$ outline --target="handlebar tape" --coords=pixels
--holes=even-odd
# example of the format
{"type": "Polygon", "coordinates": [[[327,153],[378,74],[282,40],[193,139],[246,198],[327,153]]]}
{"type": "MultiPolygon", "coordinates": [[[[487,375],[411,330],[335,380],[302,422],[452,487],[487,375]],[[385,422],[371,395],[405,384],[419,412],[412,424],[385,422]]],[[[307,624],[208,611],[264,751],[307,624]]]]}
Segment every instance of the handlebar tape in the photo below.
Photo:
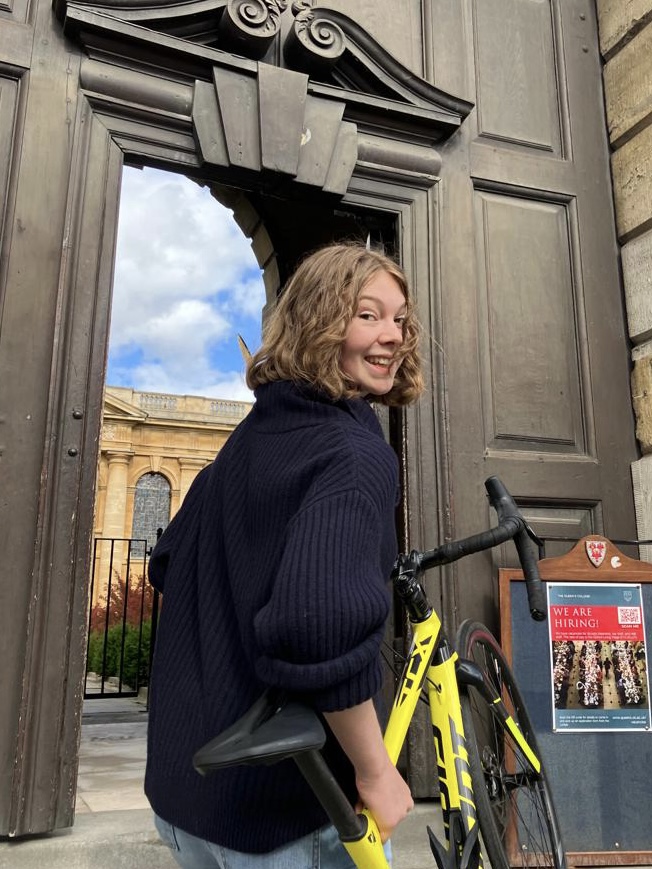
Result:
{"type": "Polygon", "coordinates": [[[492,548],[508,540],[513,539],[518,531],[518,520],[510,518],[496,528],[490,529],[464,539],[444,544],[429,552],[425,552],[421,561],[421,566],[425,569],[442,564],[447,564],[469,555],[492,548]]]}
{"type": "Polygon", "coordinates": [[[525,530],[523,529],[514,539],[525,578],[528,601],[531,615],[534,620],[545,621],[547,605],[545,589],[539,575],[536,559],[534,555],[525,530]]]}
{"type": "Polygon", "coordinates": [[[499,478],[492,476],[486,480],[485,485],[492,505],[496,511],[499,522],[498,526],[467,538],[441,545],[435,549],[421,553],[411,553],[418,556],[418,570],[426,570],[436,566],[447,564],[474,553],[487,550],[513,538],[515,543],[525,578],[529,607],[532,618],[542,622],[546,617],[546,597],[544,588],[539,576],[537,562],[529,540],[526,522],[513,498],[499,478]]]}

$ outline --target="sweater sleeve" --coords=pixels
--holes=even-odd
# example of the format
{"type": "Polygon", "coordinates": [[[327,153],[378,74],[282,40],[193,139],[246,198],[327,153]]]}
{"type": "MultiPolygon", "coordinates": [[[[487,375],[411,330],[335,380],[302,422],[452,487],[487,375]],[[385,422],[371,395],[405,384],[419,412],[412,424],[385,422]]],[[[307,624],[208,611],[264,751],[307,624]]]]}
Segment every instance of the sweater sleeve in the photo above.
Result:
{"type": "Polygon", "coordinates": [[[351,489],[314,502],[298,513],[290,524],[282,558],[270,598],[254,619],[258,675],[264,682],[303,695],[317,710],[328,711],[352,707],[375,695],[383,684],[379,652],[390,603],[389,589],[380,565],[381,535],[386,528],[375,506],[359,490],[351,489]]]}

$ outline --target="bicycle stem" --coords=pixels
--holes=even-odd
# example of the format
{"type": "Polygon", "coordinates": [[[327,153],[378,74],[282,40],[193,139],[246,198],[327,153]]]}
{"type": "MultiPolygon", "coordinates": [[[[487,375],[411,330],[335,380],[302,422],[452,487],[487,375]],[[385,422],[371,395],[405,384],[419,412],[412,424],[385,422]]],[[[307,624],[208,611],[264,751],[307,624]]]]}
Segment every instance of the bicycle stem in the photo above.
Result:
{"type": "Polygon", "coordinates": [[[411,620],[417,622],[429,616],[429,610],[425,596],[420,591],[419,578],[422,573],[433,567],[448,564],[475,553],[493,548],[511,539],[514,541],[525,578],[530,612],[533,619],[543,621],[546,617],[546,595],[538,573],[537,560],[531,548],[529,540],[540,542],[525,520],[513,498],[504,485],[496,476],[486,479],[485,485],[492,505],[498,516],[499,524],[495,527],[471,536],[443,544],[431,550],[423,551],[412,550],[409,554],[403,554],[398,557],[392,575],[396,590],[406,606],[411,620]]]}

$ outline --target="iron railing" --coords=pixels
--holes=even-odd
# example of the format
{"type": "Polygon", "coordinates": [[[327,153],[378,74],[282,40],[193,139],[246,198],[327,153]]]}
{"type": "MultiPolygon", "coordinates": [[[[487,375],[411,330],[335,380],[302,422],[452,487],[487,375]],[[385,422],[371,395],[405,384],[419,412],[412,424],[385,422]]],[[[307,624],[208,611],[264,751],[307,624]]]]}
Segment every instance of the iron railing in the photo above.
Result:
{"type": "Polygon", "coordinates": [[[130,538],[95,538],[93,549],[93,566],[91,582],[91,606],[89,615],[86,675],[84,696],[87,700],[111,697],[135,697],[149,682],[159,604],[157,591],[150,586],[147,579],[147,564],[151,552],[147,540],[130,538]]]}

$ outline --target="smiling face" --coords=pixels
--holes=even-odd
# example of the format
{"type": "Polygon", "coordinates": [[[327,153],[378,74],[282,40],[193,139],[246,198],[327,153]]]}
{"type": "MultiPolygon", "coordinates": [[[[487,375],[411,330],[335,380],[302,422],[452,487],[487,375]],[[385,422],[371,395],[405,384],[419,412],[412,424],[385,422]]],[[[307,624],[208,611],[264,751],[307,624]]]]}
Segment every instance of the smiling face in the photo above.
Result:
{"type": "Polygon", "coordinates": [[[407,307],[404,295],[396,279],[386,271],[378,271],[363,287],[358,298],[356,310],[347,330],[341,353],[341,367],[348,381],[358,388],[362,394],[384,395],[392,389],[394,378],[402,360],[400,349],[404,341],[403,324],[407,307]]]}

